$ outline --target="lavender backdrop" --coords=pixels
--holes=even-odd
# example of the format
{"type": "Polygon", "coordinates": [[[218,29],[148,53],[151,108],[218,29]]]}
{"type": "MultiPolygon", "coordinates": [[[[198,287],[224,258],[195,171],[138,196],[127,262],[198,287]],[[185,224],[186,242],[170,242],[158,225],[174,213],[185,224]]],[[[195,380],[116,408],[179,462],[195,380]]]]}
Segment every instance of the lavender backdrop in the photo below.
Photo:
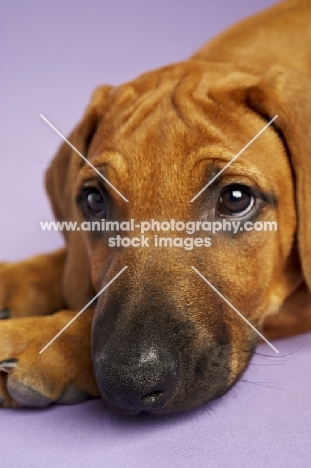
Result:
{"type": "MultiPolygon", "coordinates": [[[[15,1],[5,0],[1,2],[1,121],[2,131],[0,159],[0,259],[14,260],[34,253],[48,251],[62,244],[60,235],[40,232],[39,221],[53,219],[42,186],[43,173],[60,142],[59,138],[38,116],[43,112],[64,134],[68,133],[80,117],[94,87],[102,83],[118,84],[146,70],[185,58],[208,39],[233,22],[275,2],[271,0],[157,0],[80,1],[76,0],[15,1]]],[[[244,378],[228,395],[209,406],[190,413],[165,419],[142,416],[130,419],[117,417],[104,408],[100,400],[73,407],[54,407],[46,411],[0,411],[1,454],[0,465],[7,467],[116,467],[153,468],[163,466],[183,468],[192,467],[311,467],[310,442],[311,437],[310,394],[310,334],[276,343],[281,355],[277,356],[266,346],[262,345],[257,349],[262,355],[253,360],[244,378]]]]}

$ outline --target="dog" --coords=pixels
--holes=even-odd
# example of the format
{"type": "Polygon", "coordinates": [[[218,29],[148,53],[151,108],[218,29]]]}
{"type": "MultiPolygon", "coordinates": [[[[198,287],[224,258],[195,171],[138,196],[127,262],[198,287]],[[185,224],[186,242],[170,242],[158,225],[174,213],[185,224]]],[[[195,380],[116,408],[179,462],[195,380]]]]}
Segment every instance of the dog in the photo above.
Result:
{"type": "MultiPolygon", "coordinates": [[[[186,61],[146,73],[131,82],[117,87],[103,86],[95,90],[85,114],[68,139],[87,161],[64,141],[46,173],[46,188],[57,220],[82,222],[99,220],[144,222],[149,219],[190,221],[260,222],[277,220],[277,231],[223,231],[210,235],[211,246],[192,249],[109,246],[110,232],[64,231],[65,248],[21,262],[0,264],[0,400],[3,406],[45,407],[53,403],[70,404],[101,396],[107,405],[124,414],[150,413],[161,414],[188,410],[223,395],[236,383],[248,364],[259,338],[251,324],[269,340],[311,330],[311,8],[310,0],[287,0],[234,26],[210,42],[186,61]],[[272,124],[231,164],[232,158],[274,117],[272,124]],[[227,299],[249,322],[243,321],[223,298],[227,299]],[[209,281],[223,297],[205,283],[196,271],[209,281]],[[97,299],[75,318],[97,293],[97,299]],[[59,334],[44,352],[39,351],[59,334]],[[213,177],[214,181],[196,197],[213,177]]],[[[177,234],[183,241],[185,232],[177,234]]]]}

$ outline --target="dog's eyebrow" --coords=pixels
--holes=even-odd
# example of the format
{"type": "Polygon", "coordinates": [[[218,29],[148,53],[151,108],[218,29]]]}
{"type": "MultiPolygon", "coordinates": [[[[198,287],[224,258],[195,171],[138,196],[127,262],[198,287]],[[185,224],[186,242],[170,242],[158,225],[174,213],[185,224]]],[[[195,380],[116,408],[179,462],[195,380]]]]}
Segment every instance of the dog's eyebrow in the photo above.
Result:
{"type": "MultiPolygon", "coordinates": [[[[244,160],[243,163],[237,162],[232,166],[228,167],[224,174],[219,177],[219,180],[215,179],[211,186],[220,184],[218,182],[228,178],[238,178],[240,177],[246,179],[252,183],[258,185],[260,190],[266,193],[270,192],[273,193],[272,185],[275,184],[273,180],[261,173],[261,171],[256,166],[244,160]]],[[[203,176],[205,180],[213,178],[217,174],[218,174],[231,158],[231,154],[227,156],[223,155],[219,156],[212,155],[214,156],[206,156],[201,158],[198,162],[203,163],[204,167],[204,172],[203,176]]]]}
{"type": "Polygon", "coordinates": [[[94,166],[68,139],[53,125],[51,123],[43,114],[40,114],[40,117],[58,134],[86,163],[105,180],[106,183],[112,187],[112,188],[124,201],[129,202],[123,194],[107,179],[97,170],[94,166]]]}
{"type": "Polygon", "coordinates": [[[201,195],[221,174],[246,150],[269,126],[277,119],[278,115],[276,115],[254,136],[232,159],[219,171],[219,172],[190,200],[191,203],[195,201],[195,199],[201,195]]]}
{"type": "Polygon", "coordinates": [[[83,165],[80,170],[77,177],[77,183],[79,186],[89,181],[93,181],[95,180],[101,182],[103,182],[102,178],[98,173],[98,172],[102,175],[106,174],[105,173],[105,168],[106,164],[103,163],[102,165],[97,167],[97,171],[96,172],[90,167],[86,164],[83,164],[83,165]]]}
{"type": "Polygon", "coordinates": [[[118,153],[110,151],[112,152],[103,152],[91,158],[92,164],[96,169],[96,173],[88,164],[83,164],[77,176],[76,183],[76,190],[84,184],[90,183],[95,181],[109,191],[109,187],[105,184],[106,176],[113,181],[113,173],[116,177],[114,183],[120,185],[122,180],[128,177],[129,169],[124,157],[118,153]]]}
{"type": "MultiPolygon", "coordinates": [[[[90,158],[93,166],[100,172],[105,168],[109,166],[114,170],[118,171],[120,173],[125,173],[128,169],[127,161],[126,157],[118,152],[109,150],[110,151],[106,151],[100,152],[90,158]]],[[[87,167],[84,163],[83,167],[87,167]]]]}

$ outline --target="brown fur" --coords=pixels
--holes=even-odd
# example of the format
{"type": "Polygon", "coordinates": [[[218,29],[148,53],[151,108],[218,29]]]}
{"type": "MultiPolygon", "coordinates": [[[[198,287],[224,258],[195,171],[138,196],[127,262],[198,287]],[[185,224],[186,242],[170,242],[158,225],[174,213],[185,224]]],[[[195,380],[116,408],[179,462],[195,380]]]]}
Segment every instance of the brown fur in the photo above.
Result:
{"type": "MultiPolygon", "coordinates": [[[[178,377],[168,402],[153,412],[167,412],[188,409],[226,392],[243,372],[258,338],[251,330],[191,269],[192,264],[233,303],[269,340],[311,330],[311,158],[310,154],[311,48],[311,6],[309,0],[288,0],[252,18],[245,20],[213,40],[187,61],[144,74],[132,82],[115,88],[104,86],[95,91],[88,109],[68,139],[131,201],[126,204],[109,186],[105,187],[114,221],[158,219],[195,220],[214,216],[217,189],[207,189],[193,204],[188,201],[277,113],[279,118],[223,174],[219,181],[223,186],[234,182],[258,188],[270,198],[258,215],[258,220],[278,220],[278,232],[242,233],[233,238],[223,233],[214,236],[209,251],[174,249],[113,249],[108,247],[106,234],[99,238],[89,233],[69,232],[65,234],[66,248],[62,251],[15,264],[0,264],[0,308],[9,310],[11,319],[0,323],[0,361],[4,371],[0,373],[0,398],[5,406],[28,405],[44,406],[55,401],[67,403],[99,394],[92,369],[90,343],[92,311],[85,312],[40,356],[39,351],[123,266],[128,265],[126,272],[99,297],[93,321],[93,360],[97,381],[101,387],[100,353],[104,351],[128,367],[127,355],[140,363],[138,354],[149,350],[151,341],[166,350],[177,349],[178,377]],[[74,398],[65,394],[67,388],[74,389],[74,398]],[[48,317],[29,317],[54,313],[48,317]]],[[[84,182],[99,185],[97,174],[64,142],[47,172],[46,186],[57,220],[84,220],[75,202],[84,182]]],[[[138,368],[134,363],[133,379],[138,368]]]]}

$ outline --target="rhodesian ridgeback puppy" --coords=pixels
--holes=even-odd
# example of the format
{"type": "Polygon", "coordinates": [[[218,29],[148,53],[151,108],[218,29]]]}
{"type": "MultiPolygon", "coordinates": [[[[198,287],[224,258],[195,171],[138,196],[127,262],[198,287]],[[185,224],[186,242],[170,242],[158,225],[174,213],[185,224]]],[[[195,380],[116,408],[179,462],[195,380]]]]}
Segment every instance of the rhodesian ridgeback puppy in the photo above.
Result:
{"type": "Polygon", "coordinates": [[[46,185],[56,219],[60,221],[94,221],[101,219],[117,221],[174,220],[241,221],[276,221],[278,228],[272,232],[218,232],[211,235],[211,246],[198,248],[109,247],[107,232],[68,231],[64,233],[66,247],[60,251],[12,264],[3,263],[0,267],[0,398],[4,406],[46,406],[54,402],[71,404],[99,394],[112,407],[131,414],[141,412],[166,413],[190,409],[225,393],[240,377],[247,366],[259,336],[190,266],[195,267],[249,322],[269,340],[311,330],[311,4],[309,0],[288,0],[233,27],[209,43],[188,60],[147,73],[119,87],[103,86],[96,90],[82,119],[68,139],[106,179],[127,199],[128,203],[65,142],[52,162],[46,174],[46,185]],[[126,265],[127,269],[98,297],[96,304],[86,310],[40,355],[40,350],[126,265]],[[197,193],[276,115],[274,122],[192,202],[197,193]]]}

